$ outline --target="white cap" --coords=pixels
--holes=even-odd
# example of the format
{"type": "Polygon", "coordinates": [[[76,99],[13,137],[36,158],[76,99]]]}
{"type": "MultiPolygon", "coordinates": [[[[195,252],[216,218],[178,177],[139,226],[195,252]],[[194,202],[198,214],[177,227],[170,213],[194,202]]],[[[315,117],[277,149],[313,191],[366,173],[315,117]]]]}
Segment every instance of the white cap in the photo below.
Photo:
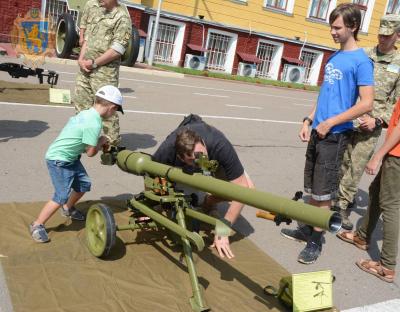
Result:
{"type": "Polygon", "coordinates": [[[124,113],[122,107],[122,103],[123,99],[121,93],[118,88],[115,87],[111,85],[107,85],[105,86],[104,86],[99,89],[98,90],[95,95],[98,97],[102,98],[114,104],[118,105],[118,110],[122,113],[124,113]]]}

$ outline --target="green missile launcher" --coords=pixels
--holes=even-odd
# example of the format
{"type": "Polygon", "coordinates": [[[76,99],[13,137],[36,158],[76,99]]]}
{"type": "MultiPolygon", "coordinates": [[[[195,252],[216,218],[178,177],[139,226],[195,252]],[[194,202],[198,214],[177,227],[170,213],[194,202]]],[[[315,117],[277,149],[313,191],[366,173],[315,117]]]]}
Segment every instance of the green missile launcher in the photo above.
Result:
{"type": "Polygon", "coordinates": [[[215,229],[215,235],[229,236],[232,230],[222,221],[207,215],[197,209],[193,194],[186,194],[176,189],[176,183],[183,184],[196,190],[212,194],[228,201],[237,201],[274,214],[281,220],[295,220],[333,232],[339,231],[341,224],[341,219],[339,214],[254,189],[247,188],[228,182],[217,179],[212,176],[218,166],[217,162],[208,160],[204,155],[196,155],[197,158],[195,162],[202,172],[187,173],[180,169],[152,161],[151,156],[143,153],[123,150],[114,154],[118,167],[123,171],[144,177],[145,190],[127,202],[128,209],[132,212],[128,225],[116,225],[111,211],[105,204],[98,204],[91,206],[87,214],[86,229],[87,244],[91,253],[97,257],[103,257],[109,254],[115,242],[116,236],[116,231],[145,229],[150,228],[158,229],[163,228],[171,240],[182,246],[183,252],[191,283],[193,293],[190,302],[193,311],[210,311],[204,300],[194,264],[192,254],[192,245],[199,251],[203,250],[205,244],[202,237],[195,231],[188,230],[194,222],[186,224],[187,220],[197,220],[212,225],[215,229]]]}

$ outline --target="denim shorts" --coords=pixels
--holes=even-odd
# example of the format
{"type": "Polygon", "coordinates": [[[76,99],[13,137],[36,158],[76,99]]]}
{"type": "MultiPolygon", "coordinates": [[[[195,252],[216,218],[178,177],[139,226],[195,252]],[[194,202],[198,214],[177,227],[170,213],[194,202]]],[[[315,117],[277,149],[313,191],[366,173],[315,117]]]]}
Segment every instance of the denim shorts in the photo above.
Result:
{"type": "Polygon", "coordinates": [[[305,192],[310,193],[313,199],[319,201],[324,201],[336,199],[339,181],[339,171],[343,158],[344,152],[350,142],[351,135],[352,131],[348,131],[343,133],[328,133],[326,137],[322,139],[318,136],[316,130],[312,130],[306,153],[306,159],[304,171],[304,188],[305,192]]]}
{"type": "Polygon", "coordinates": [[[90,191],[91,186],[91,182],[89,177],[85,169],[79,159],[78,160],[71,162],[62,161],[58,160],[46,160],[47,165],[52,182],[55,189],[55,192],[52,200],[57,203],[61,205],[65,204],[68,200],[72,189],[77,192],[86,192],[90,191]]]}

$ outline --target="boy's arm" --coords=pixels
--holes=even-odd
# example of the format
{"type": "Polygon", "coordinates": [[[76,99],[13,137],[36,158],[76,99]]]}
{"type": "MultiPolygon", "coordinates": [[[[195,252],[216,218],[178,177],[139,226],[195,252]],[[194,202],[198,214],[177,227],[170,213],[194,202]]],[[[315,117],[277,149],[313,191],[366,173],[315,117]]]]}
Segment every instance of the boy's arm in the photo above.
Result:
{"type": "Polygon", "coordinates": [[[353,106],[351,108],[340,114],[332,117],[319,124],[316,129],[318,135],[322,138],[324,138],[331,128],[335,126],[352,120],[366,113],[370,112],[373,108],[374,90],[374,86],[360,86],[359,91],[360,101],[353,106]]]}
{"type": "Polygon", "coordinates": [[[86,153],[88,157],[92,157],[96,155],[98,152],[98,151],[102,149],[102,148],[107,142],[108,141],[106,137],[105,136],[101,136],[98,141],[97,145],[95,146],[88,145],[86,148],[86,153]]]}
{"type": "MultiPolygon", "coordinates": [[[[312,125],[310,121],[309,120],[305,120],[299,133],[299,136],[302,142],[308,142],[310,138],[309,127],[310,126],[312,125]]],[[[315,103],[313,109],[311,112],[307,117],[312,120],[314,120],[315,113],[316,109],[316,105],[315,103]]]]}
{"type": "Polygon", "coordinates": [[[368,163],[365,169],[366,173],[371,174],[376,174],[378,170],[380,162],[381,162],[384,156],[398,144],[400,143],[400,124],[399,122],[390,134],[386,139],[384,143],[375,154],[368,163]]]}

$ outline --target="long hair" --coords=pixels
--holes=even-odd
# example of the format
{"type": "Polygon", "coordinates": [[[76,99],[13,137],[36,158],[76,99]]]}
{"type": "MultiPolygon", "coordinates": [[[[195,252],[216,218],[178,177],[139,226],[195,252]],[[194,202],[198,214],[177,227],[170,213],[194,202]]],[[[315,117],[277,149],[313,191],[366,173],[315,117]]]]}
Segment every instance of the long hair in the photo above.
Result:
{"type": "Polygon", "coordinates": [[[358,41],[357,35],[360,28],[361,22],[361,12],[357,5],[356,5],[352,3],[344,3],[339,5],[331,12],[331,13],[329,17],[329,24],[332,25],[335,20],[340,16],[342,16],[343,20],[345,26],[349,28],[355,28],[354,35],[354,39],[358,41]]]}

